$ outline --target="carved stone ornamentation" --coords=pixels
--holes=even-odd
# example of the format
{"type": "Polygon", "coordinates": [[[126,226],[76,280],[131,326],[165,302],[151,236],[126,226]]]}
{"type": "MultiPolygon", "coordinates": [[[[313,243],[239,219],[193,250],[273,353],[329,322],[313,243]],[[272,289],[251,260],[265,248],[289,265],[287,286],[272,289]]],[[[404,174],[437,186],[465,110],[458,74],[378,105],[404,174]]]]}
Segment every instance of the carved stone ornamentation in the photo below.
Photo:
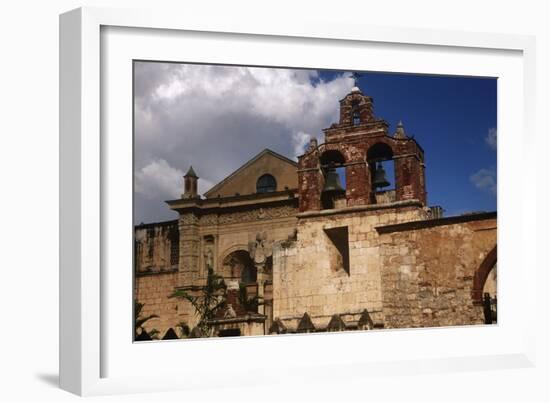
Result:
{"type": "Polygon", "coordinates": [[[253,221],[290,217],[296,215],[297,209],[291,206],[278,206],[280,207],[264,208],[260,208],[252,210],[225,214],[219,216],[218,223],[220,225],[244,222],[253,221]]]}
{"type": "Polygon", "coordinates": [[[218,215],[216,214],[208,214],[201,217],[199,221],[201,226],[216,225],[218,224],[218,215]]]}
{"type": "Polygon", "coordinates": [[[214,253],[213,250],[213,246],[210,242],[205,245],[204,255],[204,259],[205,265],[207,269],[211,269],[214,267],[213,262],[214,253]]]}
{"type": "Polygon", "coordinates": [[[192,225],[200,223],[198,218],[195,214],[189,213],[187,214],[182,214],[180,217],[180,224],[185,225],[192,225]]]}
{"type": "Polygon", "coordinates": [[[224,318],[235,318],[237,315],[233,307],[232,308],[232,304],[228,304],[227,308],[224,314],[224,318]]]}
{"type": "Polygon", "coordinates": [[[256,234],[256,240],[249,243],[249,252],[251,258],[257,266],[265,264],[268,257],[272,256],[273,250],[273,243],[267,240],[267,234],[264,232],[256,234]]]}

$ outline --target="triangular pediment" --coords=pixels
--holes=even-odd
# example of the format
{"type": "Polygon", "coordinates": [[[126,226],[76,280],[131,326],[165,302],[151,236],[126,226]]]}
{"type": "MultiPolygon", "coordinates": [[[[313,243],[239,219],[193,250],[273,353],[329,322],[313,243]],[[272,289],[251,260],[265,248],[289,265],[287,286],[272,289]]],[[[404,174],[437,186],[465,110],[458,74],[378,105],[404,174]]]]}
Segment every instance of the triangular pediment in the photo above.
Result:
{"type": "Polygon", "coordinates": [[[297,163],[269,149],[265,149],[206,192],[203,194],[207,198],[224,197],[240,195],[247,195],[257,193],[257,185],[258,179],[264,175],[270,175],[275,179],[276,185],[276,191],[281,191],[297,188],[297,163]]]}

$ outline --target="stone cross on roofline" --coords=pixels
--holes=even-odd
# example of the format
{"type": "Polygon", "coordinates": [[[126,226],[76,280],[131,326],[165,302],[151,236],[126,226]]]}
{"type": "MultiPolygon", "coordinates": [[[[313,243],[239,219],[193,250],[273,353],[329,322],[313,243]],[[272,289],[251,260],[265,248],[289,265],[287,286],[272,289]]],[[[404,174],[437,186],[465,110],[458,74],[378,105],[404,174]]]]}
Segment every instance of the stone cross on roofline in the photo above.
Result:
{"type": "Polygon", "coordinates": [[[356,72],[352,72],[351,74],[351,78],[353,78],[354,82],[354,87],[357,87],[358,89],[358,81],[361,76],[362,78],[362,74],[356,72]]]}

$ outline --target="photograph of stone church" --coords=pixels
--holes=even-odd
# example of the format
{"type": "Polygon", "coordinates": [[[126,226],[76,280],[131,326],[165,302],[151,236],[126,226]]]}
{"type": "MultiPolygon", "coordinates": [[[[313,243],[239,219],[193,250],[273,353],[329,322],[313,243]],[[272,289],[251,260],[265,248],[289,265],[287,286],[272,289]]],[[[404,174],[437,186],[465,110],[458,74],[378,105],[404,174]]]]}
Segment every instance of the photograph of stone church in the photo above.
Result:
{"type": "Polygon", "coordinates": [[[283,334],[493,324],[497,321],[496,104],[496,80],[461,77],[442,77],[348,72],[144,62],[134,64],[135,116],[134,249],[135,341],[210,337],[276,335],[283,334]],[[385,110],[390,117],[378,116],[385,110]]]}

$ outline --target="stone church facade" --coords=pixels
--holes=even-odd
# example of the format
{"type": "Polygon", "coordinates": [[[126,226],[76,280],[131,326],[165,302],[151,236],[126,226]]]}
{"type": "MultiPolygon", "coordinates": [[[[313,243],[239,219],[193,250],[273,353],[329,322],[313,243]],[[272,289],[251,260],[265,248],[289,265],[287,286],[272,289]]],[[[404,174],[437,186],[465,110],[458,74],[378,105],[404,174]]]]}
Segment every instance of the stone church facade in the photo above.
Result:
{"type": "Polygon", "coordinates": [[[221,306],[209,323],[212,336],[255,335],[309,332],[483,324],[496,322],[496,297],[497,221],[496,212],[483,212],[443,218],[440,207],[429,207],[427,203],[426,178],[423,149],[400,123],[395,133],[388,133],[388,124],[374,115],[373,100],[355,86],[340,102],[340,120],[324,131],[325,142],[319,144],[314,138],[297,162],[265,149],[202,196],[197,193],[198,176],[191,167],[185,178],[184,192],[180,199],[167,201],[168,208],[178,212],[179,218],[173,221],[135,226],[135,299],[143,305],[142,315],[159,315],[144,325],[146,331],[156,328],[161,336],[183,323],[193,330],[200,319],[189,301],[169,297],[177,290],[198,294],[206,282],[209,268],[222,277],[227,287],[221,306]],[[383,164],[393,163],[395,189],[387,190],[383,164]],[[248,297],[255,297],[259,304],[251,309],[238,297],[244,288],[248,297]]]}

